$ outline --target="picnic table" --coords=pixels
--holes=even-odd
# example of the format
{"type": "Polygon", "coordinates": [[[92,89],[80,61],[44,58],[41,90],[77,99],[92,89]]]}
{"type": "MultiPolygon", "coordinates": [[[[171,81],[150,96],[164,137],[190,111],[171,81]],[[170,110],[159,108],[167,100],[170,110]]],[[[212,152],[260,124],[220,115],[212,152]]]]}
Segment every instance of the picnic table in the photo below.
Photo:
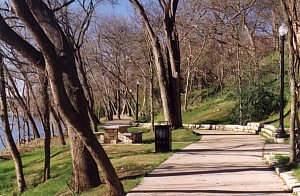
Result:
{"type": "Polygon", "coordinates": [[[118,133],[123,134],[121,133],[126,133],[128,132],[127,129],[132,126],[128,125],[110,125],[108,126],[104,126],[104,143],[109,143],[114,144],[118,143],[118,133]]]}
{"type": "Polygon", "coordinates": [[[100,143],[109,144],[116,144],[120,142],[127,144],[137,143],[141,143],[142,141],[142,132],[128,132],[128,128],[132,126],[128,125],[108,125],[103,127],[104,131],[105,132],[98,132],[94,133],[100,142],[100,143]]]}

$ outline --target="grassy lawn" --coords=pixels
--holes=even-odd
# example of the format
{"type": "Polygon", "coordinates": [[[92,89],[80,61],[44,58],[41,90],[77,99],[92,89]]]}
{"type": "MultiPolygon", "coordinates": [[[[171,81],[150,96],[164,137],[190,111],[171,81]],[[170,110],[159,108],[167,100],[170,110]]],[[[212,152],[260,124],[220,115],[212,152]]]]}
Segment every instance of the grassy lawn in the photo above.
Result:
{"type": "Polygon", "coordinates": [[[150,128],[138,127],[131,127],[126,130],[129,132],[146,132],[150,131],[150,128]]]}
{"type": "MultiPolygon", "coordinates": [[[[185,129],[181,129],[173,132],[172,136],[173,140],[172,149],[173,151],[168,153],[154,153],[154,132],[148,132],[143,134],[143,144],[123,145],[125,144],[111,145],[103,145],[108,155],[124,185],[124,187],[127,192],[139,184],[143,177],[173,154],[173,152],[183,148],[193,142],[199,140],[199,136],[195,135],[191,130],[185,129]]],[[[28,188],[22,195],[28,196],[37,195],[41,195],[45,196],[55,195],[72,194],[68,190],[67,182],[69,181],[72,171],[71,155],[69,145],[62,147],[51,147],[51,179],[44,183],[41,184],[43,167],[43,158],[44,154],[42,149],[36,149],[22,155],[22,159],[24,167],[25,176],[28,188]]],[[[14,195],[17,191],[14,167],[12,160],[0,162],[0,195],[14,195]]],[[[80,195],[105,195],[106,191],[105,186],[100,186],[88,192],[83,193],[80,195]]]]}

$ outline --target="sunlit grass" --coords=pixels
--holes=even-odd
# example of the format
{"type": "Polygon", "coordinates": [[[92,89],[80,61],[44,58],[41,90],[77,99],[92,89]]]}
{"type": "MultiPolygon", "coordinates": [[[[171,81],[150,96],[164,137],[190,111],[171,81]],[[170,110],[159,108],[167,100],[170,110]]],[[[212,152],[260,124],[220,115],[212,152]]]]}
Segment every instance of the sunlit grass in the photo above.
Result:
{"type": "MultiPolygon", "coordinates": [[[[199,105],[190,108],[189,107],[187,111],[182,111],[182,117],[183,123],[210,124],[228,124],[232,123],[233,116],[232,112],[236,104],[235,101],[234,101],[227,99],[225,95],[223,96],[218,96],[211,98],[204,99],[199,105]]],[[[160,114],[156,117],[155,121],[163,121],[164,119],[162,114],[160,114]]]]}
{"type": "MultiPolygon", "coordinates": [[[[108,155],[124,185],[125,191],[129,191],[140,183],[144,176],[150,172],[162,162],[172,155],[174,151],[181,149],[193,142],[199,140],[199,136],[195,135],[191,130],[185,129],[181,129],[172,132],[173,139],[172,152],[164,153],[155,153],[154,146],[154,132],[148,132],[143,134],[143,144],[139,144],[127,145],[123,144],[113,145],[104,145],[104,148],[108,154],[108,155]]],[[[71,194],[68,189],[68,184],[72,171],[72,165],[69,145],[62,147],[51,147],[51,179],[44,183],[42,181],[44,153],[42,149],[39,149],[23,154],[22,158],[27,186],[27,190],[22,195],[28,196],[39,195],[47,196],[61,194],[71,194]]],[[[12,160],[0,162],[0,195],[10,195],[17,194],[14,166],[12,160]]],[[[88,192],[82,193],[82,195],[104,195],[107,191],[106,186],[100,186],[88,192]]]]}

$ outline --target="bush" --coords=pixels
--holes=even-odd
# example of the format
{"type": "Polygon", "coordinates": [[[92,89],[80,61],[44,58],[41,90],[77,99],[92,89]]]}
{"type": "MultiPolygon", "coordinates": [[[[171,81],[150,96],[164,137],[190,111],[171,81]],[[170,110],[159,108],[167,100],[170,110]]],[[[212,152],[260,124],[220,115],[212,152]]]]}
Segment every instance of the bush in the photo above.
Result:
{"type": "MultiPolygon", "coordinates": [[[[251,86],[253,87],[248,86],[248,87],[243,89],[242,93],[243,109],[243,114],[244,122],[256,121],[260,121],[267,118],[268,116],[273,114],[279,111],[279,99],[280,99],[279,95],[275,94],[274,93],[269,91],[265,86],[251,86]]],[[[239,107],[236,107],[235,111],[235,115],[236,121],[238,121],[239,111],[239,107]]]]}

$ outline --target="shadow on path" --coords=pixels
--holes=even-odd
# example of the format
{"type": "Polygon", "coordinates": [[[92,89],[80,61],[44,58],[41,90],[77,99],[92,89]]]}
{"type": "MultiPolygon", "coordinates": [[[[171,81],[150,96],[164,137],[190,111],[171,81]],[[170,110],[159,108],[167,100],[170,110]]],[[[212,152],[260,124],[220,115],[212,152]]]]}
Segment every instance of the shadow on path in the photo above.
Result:
{"type": "Polygon", "coordinates": [[[201,174],[214,174],[227,173],[229,176],[231,172],[232,173],[237,172],[254,171],[272,171],[272,169],[271,168],[261,167],[254,168],[252,167],[247,167],[249,168],[244,168],[228,169],[224,169],[207,171],[200,170],[202,171],[191,171],[183,172],[177,173],[179,172],[173,173],[151,173],[146,176],[149,177],[157,177],[178,176],[190,175],[201,174]]]}

